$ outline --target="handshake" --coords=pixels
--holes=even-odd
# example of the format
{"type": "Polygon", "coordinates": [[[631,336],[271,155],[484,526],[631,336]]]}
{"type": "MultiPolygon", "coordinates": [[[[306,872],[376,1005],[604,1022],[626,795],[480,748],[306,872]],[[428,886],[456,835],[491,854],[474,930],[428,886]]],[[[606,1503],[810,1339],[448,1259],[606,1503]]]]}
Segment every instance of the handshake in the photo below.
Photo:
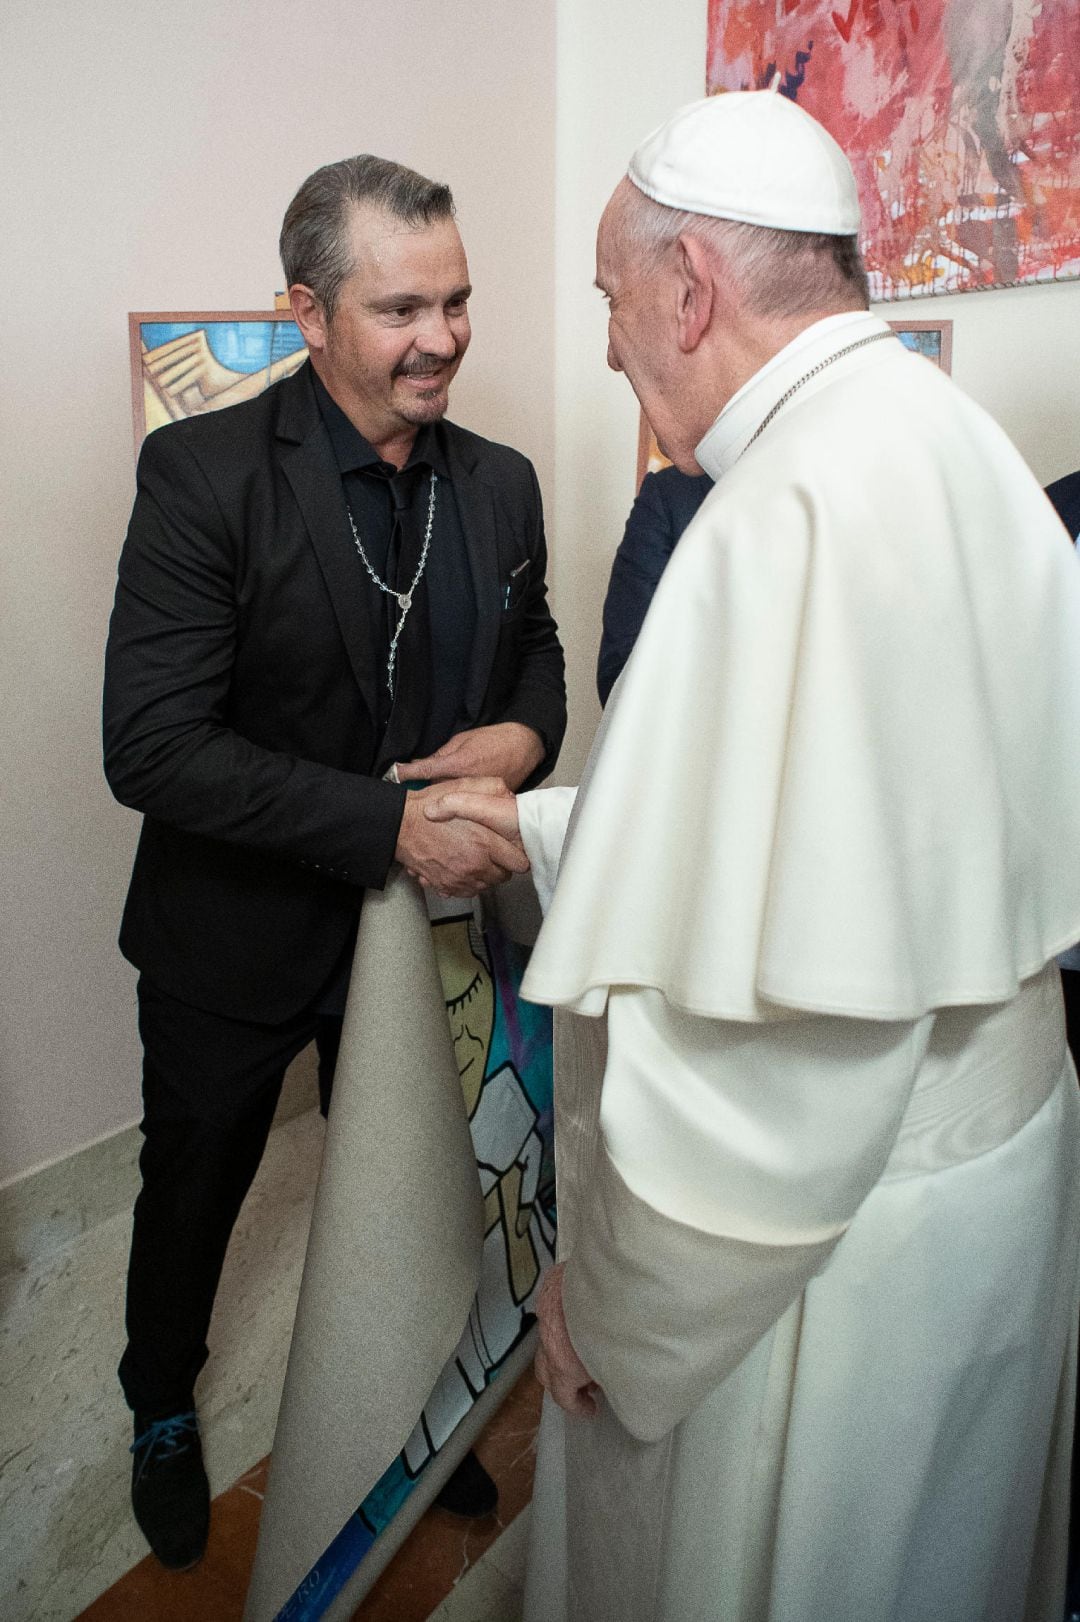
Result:
{"type": "Polygon", "coordinates": [[[448,897],[467,897],[506,881],[512,874],[527,872],[530,865],[521,842],[514,789],[529,777],[544,757],[543,743],[532,729],[518,723],[503,723],[459,733],[431,757],[397,765],[398,782],[423,781],[428,785],[407,795],[395,853],[396,859],[424,886],[448,897]]]}

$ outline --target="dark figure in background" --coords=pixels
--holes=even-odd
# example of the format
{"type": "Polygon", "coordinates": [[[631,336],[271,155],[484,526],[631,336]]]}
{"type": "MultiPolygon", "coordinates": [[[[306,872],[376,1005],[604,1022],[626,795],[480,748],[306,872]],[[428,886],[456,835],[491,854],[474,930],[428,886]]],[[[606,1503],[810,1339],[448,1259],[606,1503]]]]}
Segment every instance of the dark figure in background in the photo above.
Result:
{"type": "MultiPolygon", "coordinates": [[[[1079,1072],[1080,1070],[1080,945],[1062,955],[1061,960],[1068,1043],[1079,1072]]],[[[1060,479],[1046,487],[1046,493],[1074,543],[1080,540],[1080,470],[1060,479]]],[[[1080,1602],[1080,1572],[1078,1572],[1077,1597],[1080,1602]]]]}
{"type": "MultiPolygon", "coordinates": [[[[1073,1448],[1066,1617],[1068,1622],[1080,1622],[1080,1391],[1078,1391],[1077,1422],[1073,1448]]],[[[1062,955],[1060,960],[1068,1045],[1080,1073],[1080,944],[1062,955]]],[[[1058,480],[1047,487],[1046,492],[1074,543],[1080,540],[1080,470],[1058,480]]]]}
{"type": "Polygon", "coordinates": [[[690,476],[671,466],[645,476],[626,523],[625,531],[614,559],[603,611],[603,631],[597,670],[597,687],[601,705],[605,705],[611,690],[630,655],[659,580],[677,542],[713,486],[708,475],[690,476]]]}
{"type": "MultiPolygon", "coordinates": [[[[228,1237],[261,1158],[287,1064],[319,1036],[325,1102],[364,889],[382,886],[395,859],[441,893],[467,895],[528,866],[519,848],[470,824],[427,821],[423,802],[446,788],[407,790],[385,776],[393,764],[433,755],[458,778],[500,778],[512,787],[534,785],[553,767],[565,726],[563,656],[546,602],[544,532],[536,474],[523,456],[444,421],[449,388],[470,339],[468,270],[448,189],[386,160],[363,156],[322,168],[302,186],[286,213],[280,248],[293,310],[309,348],[310,363],[251,402],[163,427],[145,441],[109,636],[104,701],[105,772],[117,799],[145,814],[120,936],[122,952],[139,970],[139,1026],[144,1048],[142,1190],[136,1203],[121,1384],[135,1415],[133,1506],[154,1553],[171,1568],[194,1564],[205,1546],[210,1506],[193,1402],[228,1237]]],[[[444,1490],[445,1506],[473,1514],[494,1508],[494,1485],[470,1456],[444,1490]]]]}
{"type": "Polygon", "coordinates": [[[1046,493],[1073,540],[1080,538],[1080,470],[1065,476],[1046,487],[1046,493]]]}

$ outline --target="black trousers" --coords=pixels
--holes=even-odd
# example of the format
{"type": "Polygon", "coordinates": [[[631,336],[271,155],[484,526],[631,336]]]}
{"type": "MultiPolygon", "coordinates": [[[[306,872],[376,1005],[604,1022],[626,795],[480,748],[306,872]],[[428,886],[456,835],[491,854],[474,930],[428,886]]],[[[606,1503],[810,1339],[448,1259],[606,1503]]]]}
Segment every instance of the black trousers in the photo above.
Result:
{"type": "Polygon", "coordinates": [[[288,1022],[272,1026],[251,1024],[196,1009],[167,995],[143,976],[138,985],[139,1028],[144,1050],[141,1190],[135,1206],[126,1313],[128,1343],[118,1371],[126,1400],[141,1417],[156,1418],[192,1407],[194,1382],[207,1357],[207,1331],[230,1234],[261,1159],[288,1064],[314,1038],[319,1044],[319,1094],[324,1114],[328,1106],[342,1019],[324,1014],[322,999],[288,1022]]]}

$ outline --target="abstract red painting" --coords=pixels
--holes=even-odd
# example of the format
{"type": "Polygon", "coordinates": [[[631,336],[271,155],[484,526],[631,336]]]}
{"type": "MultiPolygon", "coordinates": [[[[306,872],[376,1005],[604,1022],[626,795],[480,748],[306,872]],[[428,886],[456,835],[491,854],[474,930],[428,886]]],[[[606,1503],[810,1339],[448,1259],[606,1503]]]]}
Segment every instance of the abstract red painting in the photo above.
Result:
{"type": "Polygon", "coordinates": [[[764,88],[779,74],[781,88],[828,128],[853,161],[863,210],[863,246],[874,298],[886,300],[1080,276],[1080,3],[1076,0],[709,0],[707,88],[713,91],[764,88]]]}

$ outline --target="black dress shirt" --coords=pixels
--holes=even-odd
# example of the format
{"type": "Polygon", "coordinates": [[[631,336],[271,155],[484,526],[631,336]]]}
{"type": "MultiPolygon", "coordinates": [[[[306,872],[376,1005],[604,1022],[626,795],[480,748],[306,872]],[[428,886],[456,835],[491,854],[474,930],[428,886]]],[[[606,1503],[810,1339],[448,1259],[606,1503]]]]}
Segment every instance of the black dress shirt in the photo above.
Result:
{"type": "MultiPolygon", "coordinates": [[[[316,396],[342,478],[343,494],[372,570],[395,590],[407,590],[416,571],[428,518],[431,474],[436,474],[435,506],[429,555],[408,616],[397,651],[394,698],[418,686],[423,700],[404,719],[394,713],[393,758],[402,760],[426,755],[441,746],[462,726],[466,677],[476,622],[476,596],[439,423],[420,426],[407,464],[401,471],[384,461],[354,426],[317,377],[313,376],[316,396]],[[395,504],[400,516],[400,553],[391,557],[395,504]]],[[[396,599],[378,590],[356,552],[356,589],[373,600],[379,731],[385,738],[393,709],[386,679],[390,642],[401,613],[396,599]]]]}

